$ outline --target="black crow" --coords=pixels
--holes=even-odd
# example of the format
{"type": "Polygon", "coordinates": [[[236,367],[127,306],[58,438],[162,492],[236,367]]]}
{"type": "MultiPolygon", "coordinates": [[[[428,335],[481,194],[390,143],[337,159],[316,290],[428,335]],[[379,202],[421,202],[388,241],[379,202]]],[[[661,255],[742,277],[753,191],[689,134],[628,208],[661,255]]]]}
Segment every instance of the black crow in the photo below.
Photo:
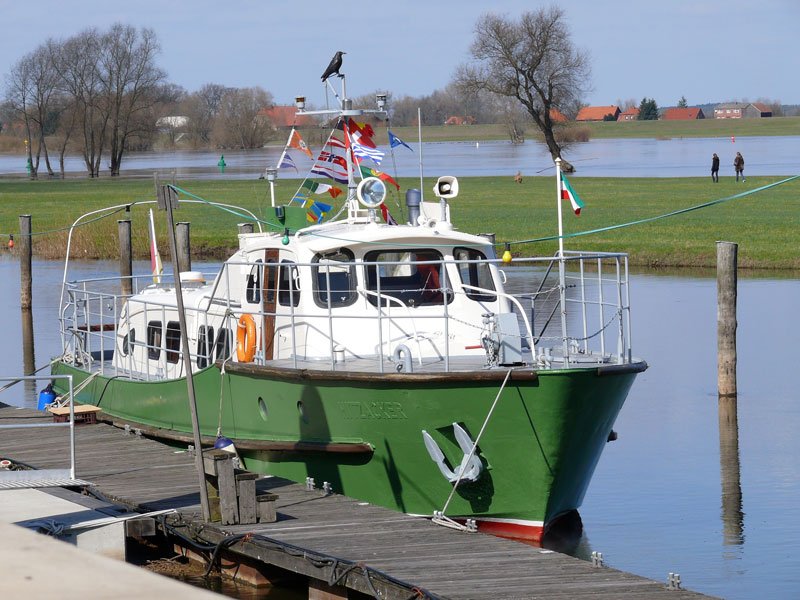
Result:
{"type": "Polygon", "coordinates": [[[337,51],[334,56],[331,60],[330,63],[322,75],[321,78],[323,82],[328,78],[334,74],[341,77],[339,70],[342,65],[342,56],[347,53],[341,51],[337,51]]]}

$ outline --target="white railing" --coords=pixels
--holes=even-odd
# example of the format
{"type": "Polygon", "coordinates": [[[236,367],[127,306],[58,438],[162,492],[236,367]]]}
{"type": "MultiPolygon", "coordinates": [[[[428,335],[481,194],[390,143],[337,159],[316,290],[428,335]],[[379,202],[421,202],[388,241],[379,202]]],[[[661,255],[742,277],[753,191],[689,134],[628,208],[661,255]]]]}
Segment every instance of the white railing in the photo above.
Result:
{"type": "MultiPolygon", "coordinates": [[[[76,479],[75,421],[74,404],[70,400],[69,405],[69,420],[65,422],[44,421],[24,423],[0,424],[0,430],[50,428],[68,428],[69,442],[69,469],[43,469],[14,471],[8,470],[0,470],[0,489],[76,485],[81,485],[86,483],[76,479]]],[[[2,387],[2,391],[21,381],[45,381],[49,382],[59,379],[66,381],[69,392],[68,398],[73,399],[73,375],[30,375],[32,376],[0,377],[0,381],[8,381],[12,383],[2,387]]]]}
{"type": "MultiPolygon", "coordinates": [[[[465,354],[452,345],[451,338],[472,330],[476,339],[481,339],[486,324],[475,316],[488,304],[503,312],[513,311],[518,317],[520,345],[527,346],[526,360],[540,368],[556,367],[588,362],[623,364],[631,362],[629,273],[626,254],[569,251],[562,257],[519,258],[493,278],[494,289],[482,288],[460,280],[459,267],[487,263],[502,269],[504,265],[500,260],[482,261],[367,262],[358,260],[335,265],[348,271],[348,289],[331,290],[331,273],[319,263],[226,263],[198,306],[186,308],[188,321],[194,324],[189,332],[191,362],[204,357],[213,362],[206,352],[196,352],[200,325],[228,328],[228,337],[235,338],[236,320],[246,311],[260,324],[266,316],[281,319],[280,334],[289,337],[289,357],[299,366],[298,348],[307,342],[298,340],[296,332],[300,324],[315,341],[313,355],[318,365],[327,361],[331,369],[338,369],[336,353],[346,329],[358,328],[362,339],[373,339],[372,357],[381,373],[400,336],[419,343],[425,322],[439,322],[443,334],[430,359],[443,362],[446,371],[451,369],[451,358],[465,354]],[[293,284],[284,290],[274,289],[275,310],[243,310],[246,273],[259,264],[261,268],[257,294],[265,294],[263,281],[279,281],[278,272],[267,278],[269,269],[288,268],[293,282],[295,273],[305,273],[304,282],[315,281],[322,275],[328,289],[299,289],[293,284]],[[380,270],[397,265],[434,265],[442,272],[440,287],[432,290],[419,287],[381,288],[380,270]],[[332,299],[334,290],[353,297],[360,309],[356,311],[336,306],[332,299]],[[316,311],[300,310],[294,306],[296,295],[310,294],[317,298],[316,311]],[[468,317],[452,309],[455,298],[471,308],[468,317]],[[436,303],[422,303],[422,294],[434,291],[442,298],[436,303]],[[277,301],[281,293],[289,295],[288,306],[277,301]],[[564,268],[564,286],[559,284],[558,268],[564,268]],[[477,295],[495,298],[481,301],[468,299],[477,295]],[[367,286],[369,269],[375,286],[367,286]],[[231,299],[226,290],[235,290],[238,296],[231,299]]],[[[122,344],[116,325],[126,302],[128,318],[137,311],[146,313],[144,322],[176,320],[174,305],[141,298],[131,299],[111,291],[120,281],[116,277],[67,283],[65,303],[61,312],[61,333],[66,358],[89,369],[148,380],[163,378],[167,372],[165,328],[158,347],[149,345],[145,336],[130,343],[137,348],[160,350],[160,359],[136,366],[132,358],[112,368],[109,358],[122,344]]],[[[152,284],[151,275],[134,278],[135,291],[152,284]]],[[[162,276],[164,282],[156,287],[171,288],[170,276],[162,276]]],[[[181,376],[182,360],[177,360],[176,373],[181,376]]],[[[359,352],[359,358],[369,358],[370,352],[359,352]]],[[[418,363],[422,364],[422,350],[418,347],[418,363]]],[[[231,338],[229,352],[236,348],[231,338]]]]}

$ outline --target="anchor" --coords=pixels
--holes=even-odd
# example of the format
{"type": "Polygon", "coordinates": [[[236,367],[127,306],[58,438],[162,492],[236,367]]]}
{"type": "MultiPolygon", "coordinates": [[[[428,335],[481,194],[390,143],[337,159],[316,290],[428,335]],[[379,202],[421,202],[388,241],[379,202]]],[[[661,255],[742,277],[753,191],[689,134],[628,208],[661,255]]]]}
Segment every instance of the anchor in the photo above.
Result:
{"type": "Polygon", "coordinates": [[[445,456],[436,442],[426,431],[422,430],[424,444],[431,458],[437,465],[443,476],[451,483],[462,481],[475,482],[480,476],[483,469],[483,464],[479,458],[474,452],[474,443],[467,432],[457,423],[453,423],[453,431],[460,448],[464,454],[459,465],[453,472],[446,463],[445,456]]]}

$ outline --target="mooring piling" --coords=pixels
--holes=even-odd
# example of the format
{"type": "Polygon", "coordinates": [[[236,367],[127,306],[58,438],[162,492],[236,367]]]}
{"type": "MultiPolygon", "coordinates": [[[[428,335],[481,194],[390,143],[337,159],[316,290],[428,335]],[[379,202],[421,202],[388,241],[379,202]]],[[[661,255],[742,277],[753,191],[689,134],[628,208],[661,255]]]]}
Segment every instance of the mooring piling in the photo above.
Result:
{"type": "Polygon", "coordinates": [[[190,222],[177,222],[175,231],[177,244],[178,258],[178,264],[179,272],[184,272],[191,271],[190,242],[190,222]]]}
{"type": "Polygon", "coordinates": [[[31,234],[32,230],[31,219],[31,215],[21,215],[19,218],[19,232],[17,244],[20,267],[21,290],[20,291],[20,305],[22,310],[31,310],[32,306],[32,243],[31,234]]]}
{"type": "Polygon", "coordinates": [[[117,220],[118,226],[119,246],[120,254],[119,258],[120,264],[121,293],[124,297],[132,294],[132,250],[131,223],[131,219],[117,220]]]}
{"type": "Polygon", "coordinates": [[[718,317],[717,321],[718,343],[718,391],[719,397],[736,397],[737,393],[736,368],[737,356],[736,348],[737,313],[737,258],[738,244],[730,242],[717,241],[717,299],[718,317]]]}

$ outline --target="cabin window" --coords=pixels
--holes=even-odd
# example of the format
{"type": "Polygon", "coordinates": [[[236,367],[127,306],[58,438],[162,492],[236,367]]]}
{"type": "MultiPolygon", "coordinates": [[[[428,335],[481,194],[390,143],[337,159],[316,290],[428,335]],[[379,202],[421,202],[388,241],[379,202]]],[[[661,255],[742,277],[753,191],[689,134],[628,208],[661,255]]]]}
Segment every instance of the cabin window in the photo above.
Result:
{"type": "Polygon", "coordinates": [[[123,338],[122,343],[121,352],[123,356],[126,356],[133,352],[133,349],[135,345],[135,329],[131,329],[123,338]]]}
{"type": "MultiPolygon", "coordinates": [[[[381,294],[381,307],[398,303],[389,301],[387,296],[397,299],[405,305],[413,307],[441,304],[445,301],[445,291],[447,304],[454,298],[447,288],[442,264],[418,264],[421,262],[442,261],[441,253],[432,249],[418,250],[385,250],[368,252],[363,259],[368,263],[379,263],[366,266],[366,286],[369,291],[381,294]]],[[[378,306],[378,296],[369,293],[368,299],[371,304],[378,306]]]]}
{"type": "Polygon", "coordinates": [[[352,305],[357,300],[356,283],[356,278],[353,253],[347,249],[343,248],[337,251],[322,255],[315,255],[313,262],[317,264],[312,267],[315,284],[315,303],[322,308],[334,308],[352,305]]]}
{"type": "MultiPolygon", "coordinates": [[[[489,262],[457,262],[461,261],[487,261],[486,257],[480,250],[469,248],[454,248],[454,255],[462,284],[490,291],[496,291],[491,273],[489,262]]],[[[496,300],[496,295],[482,291],[469,288],[465,288],[465,292],[468,298],[476,301],[487,302],[492,302],[496,300]]]]}
{"type": "Polygon", "coordinates": [[[231,331],[227,328],[220,328],[217,334],[217,337],[214,346],[216,360],[225,360],[229,358],[231,353],[231,331]]]}
{"type": "Polygon", "coordinates": [[[149,321],[147,328],[147,336],[148,358],[152,360],[158,360],[160,356],[162,336],[162,321],[149,321]]]}
{"type": "Polygon", "coordinates": [[[171,321],[167,323],[165,339],[166,358],[166,362],[174,364],[178,363],[180,357],[181,333],[180,323],[177,321],[171,321]]]}
{"type": "Polygon", "coordinates": [[[261,303],[261,296],[263,268],[262,262],[259,258],[251,269],[247,278],[246,289],[246,302],[253,304],[261,303]]]}
{"type": "Polygon", "coordinates": [[[197,340],[196,363],[198,368],[204,368],[208,366],[212,359],[213,344],[214,340],[214,327],[207,327],[203,325],[199,327],[197,340]]]}
{"type": "Polygon", "coordinates": [[[300,292],[298,283],[299,279],[298,268],[292,261],[284,260],[281,264],[279,276],[278,301],[281,306],[289,306],[298,307],[300,298],[300,292]]]}

